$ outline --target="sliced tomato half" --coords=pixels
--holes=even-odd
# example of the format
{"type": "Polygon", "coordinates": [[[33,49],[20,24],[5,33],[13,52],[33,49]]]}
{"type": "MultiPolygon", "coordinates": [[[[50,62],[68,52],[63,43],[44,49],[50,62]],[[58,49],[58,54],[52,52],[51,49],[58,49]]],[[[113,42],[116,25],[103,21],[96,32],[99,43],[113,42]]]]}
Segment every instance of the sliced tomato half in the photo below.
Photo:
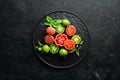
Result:
{"type": "Polygon", "coordinates": [[[66,34],[57,34],[55,38],[55,43],[56,45],[61,47],[64,46],[65,41],[69,39],[68,38],[66,34]]]}
{"type": "Polygon", "coordinates": [[[65,49],[70,50],[74,49],[75,48],[75,44],[73,40],[66,40],[64,44],[65,49]]]}
{"type": "Polygon", "coordinates": [[[73,36],[76,32],[76,30],[75,26],[71,25],[67,26],[66,30],[66,34],[69,36],[73,36]]]}
{"type": "Polygon", "coordinates": [[[53,44],[54,42],[54,37],[51,35],[46,35],[44,41],[48,44],[53,44]]]}

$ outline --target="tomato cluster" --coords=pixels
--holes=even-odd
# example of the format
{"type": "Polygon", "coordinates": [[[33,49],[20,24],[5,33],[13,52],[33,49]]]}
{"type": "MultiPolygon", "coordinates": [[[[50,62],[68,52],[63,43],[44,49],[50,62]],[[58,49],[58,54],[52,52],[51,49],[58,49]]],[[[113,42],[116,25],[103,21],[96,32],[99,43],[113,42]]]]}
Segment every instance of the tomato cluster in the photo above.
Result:
{"type": "Polygon", "coordinates": [[[55,34],[55,29],[52,27],[47,27],[46,31],[47,35],[45,37],[45,39],[44,39],[47,44],[53,44],[55,42],[56,45],[60,47],[63,47],[68,50],[73,50],[71,49],[75,48],[75,44],[73,40],[71,40],[67,37],[72,36],[76,33],[76,29],[75,26],[71,25],[67,25],[69,26],[66,26],[66,29],[64,33],[61,33],[55,34]],[[54,34],[53,35],[53,33],[54,33],[54,34]]]}
{"type": "Polygon", "coordinates": [[[51,17],[47,16],[46,19],[47,20],[44,24],[47,26],[46,31],[46,37],[45,35],[44,40],[46,44],[42,45],[40,44],[42,43],[38,42],[40,46],[36,46],[36,48],[40,51],[44,51],[42,52],[48,53],[50,52],[51,54],[55,54],[59,52],[60,56],[65,56],[69,53],[72,53],[76,51],[76,54],[80,53],[78,51],[78,47],[75,46],[79,44],[80,44],[81,40],[82,41],[80,36],[76,34],[76,28],[73,24],[72,26],[70,22],[68,19],[61,19],[63,20],[59,19],[52,19],[51,17]]]}

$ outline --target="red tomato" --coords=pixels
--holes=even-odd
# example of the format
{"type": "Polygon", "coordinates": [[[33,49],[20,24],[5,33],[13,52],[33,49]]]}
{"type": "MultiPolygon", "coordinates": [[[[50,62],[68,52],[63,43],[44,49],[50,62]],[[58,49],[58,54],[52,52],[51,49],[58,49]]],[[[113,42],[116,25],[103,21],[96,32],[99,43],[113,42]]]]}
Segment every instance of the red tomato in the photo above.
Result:
{"type": "Polygon", "coordinates": [[[68,41],[68,38],[66,34],[57,34],[55,38],[55,43],[56,45],[61,47],[64,46],[64,43],[67,39],[68,41]]]}
{"type": "Polygon", "coordinates": [[[48,27],[46,30],[47,34],[52,35],[54,35],[56,31],[55,32],[55,28],[51,27],[48,27]]]}
{"type": "Polygon", "coordinates": [[[54,37],[51,35],[46,35],[44,41],[48,44],[53,44],[54,42],[54,37]]]}
{"type": "Polygon", "coordinates": [[[73,36],[76,32],[76,30],[75,26],[71,25],[67,26],[66,30],[66,34],[69,36],[73,36]]]}
{"type": "Polygon", "coordinates": [[[66,40],[64,44],[65,49],[70,50],[74,49],[75,48],[75,44],[73,40],[66,40]]]}

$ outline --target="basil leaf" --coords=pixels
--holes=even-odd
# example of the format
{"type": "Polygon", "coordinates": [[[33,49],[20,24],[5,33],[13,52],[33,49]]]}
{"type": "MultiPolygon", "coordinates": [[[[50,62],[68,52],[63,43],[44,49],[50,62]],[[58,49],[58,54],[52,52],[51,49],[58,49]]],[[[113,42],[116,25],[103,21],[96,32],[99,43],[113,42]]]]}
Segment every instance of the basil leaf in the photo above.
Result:
{"type": "Polygon", "coordinates": [[[50,23],[46,22],[45,21],[44,25],[49,26],[50,26],[50,23]]]}
{"type": "Polygon", "coordinates": [[[79,51],[79,49],[76,49],[76,52],[77,56],[80,56],[79,51]]]}
{"type": "Polygon", "coordinates": [[[35,46],[35,47],[38,51],[42,51],[42,48],[39,46],[35,46]]]}
{"type": "Polygon", "coordinates": [[[57,24],[53,24],[53,27],[56,28],[60,25],[57,24]]]}
{"type": "Polygon", "coordinates": [[[71,53],[74,53],[76,50],[76,48],[73,49],[67,52],[71,53]]]}
{"type": "Polygon", "coordinates": [[[63,25],[59,24],[58,23],[56,30],[57,33],[63,33],[65,31],[65,27],[63,25]]]}
{"type": "Polygon", "coordinates": [[[41,41],[38,40],[38,44],[39,46],[43,46],[43,44],[39,42],[41,41]]]}
{"type": "Polygon", "coordinates": [[[56,20],[52,20],[51,23],[51,24],[55,24],[56,20]]]}
{"type": "Polygon", "coordinates": [[[54,25],[59,24],[63,21],[59,19],[57,19],[53,21],[52,24],[56,24],[54,25]]]}
{"type": "Polygon", "coordinates": [[[57,21],[54,20],[52,23],[52,24],[57,25],[58,24],[57,21]]]}
{"type": "Polygon", "coordinates": [[[80,45],[84,44],[83,43],[83,40],[81,40],[80,45]]]}
{"type": "Polygon", "coordinates": [[[56,22],[60,24],[62,21],[61,19],[57,19],[56,22]]]}
{"type": "Polygon", "coordinates": [[[52,18],[48,16],[47,15],[46,20],[49,22],[53,21],[52,20],[52,18]]]}

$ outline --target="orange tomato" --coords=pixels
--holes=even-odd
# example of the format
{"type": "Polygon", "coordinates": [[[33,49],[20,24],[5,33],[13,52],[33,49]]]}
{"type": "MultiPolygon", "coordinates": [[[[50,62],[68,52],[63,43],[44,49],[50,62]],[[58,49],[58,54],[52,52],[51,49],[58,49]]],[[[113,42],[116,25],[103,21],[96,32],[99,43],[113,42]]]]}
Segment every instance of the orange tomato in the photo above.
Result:
{"type": "Polygon", "coordinates": [[[66,34],[57,34],[55,38],[55,43],[56,45],[61,47],[64,46],[65,41],[69,39],[68,38],[66,34]]]}
{"type": "Polygon", "coordinates": [[[75,44],[73,40],[66,40],[64,44],[65,49],[70,50],[74,49],[75,48],[75,44]]]}
{"type": "Polygon", "coordinates": [[[68,36],[72,36],[76,33],[76,29],[75,26],[71,25],[68,25],[66,29],[66,33],[68,36]]]}

